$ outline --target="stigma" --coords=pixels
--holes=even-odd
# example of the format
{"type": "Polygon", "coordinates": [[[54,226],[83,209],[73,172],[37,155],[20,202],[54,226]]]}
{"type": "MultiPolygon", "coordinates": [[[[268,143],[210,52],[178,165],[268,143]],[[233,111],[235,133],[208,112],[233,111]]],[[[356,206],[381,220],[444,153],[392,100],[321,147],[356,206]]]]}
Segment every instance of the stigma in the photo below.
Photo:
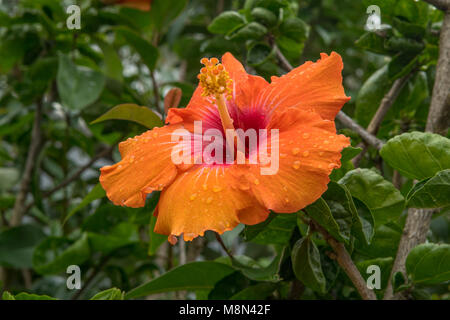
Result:
{"type": "Polygon", "coordinates": [[[201,86],[203,90],[202,95],[206,97],[211,96],[217,98],[222,97],[224,94],[227,99],[232,99],[232,80],[222,64],[220,64],[217,58],[206,59],[208,58],[202,58],[200,62],[205,66],[201,68],[199,75],[197,77],[201,86]]]}

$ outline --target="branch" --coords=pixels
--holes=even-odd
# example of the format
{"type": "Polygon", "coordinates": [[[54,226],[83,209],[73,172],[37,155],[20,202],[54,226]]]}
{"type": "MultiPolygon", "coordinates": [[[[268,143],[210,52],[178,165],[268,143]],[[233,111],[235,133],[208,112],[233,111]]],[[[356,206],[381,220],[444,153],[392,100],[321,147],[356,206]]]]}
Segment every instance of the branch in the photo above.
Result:
{"type": "MultiPolygon", "coordinates": [[[[407,82],[412,76],[416,70],[415,68],[413,71],[394,81],[393,85],[383,98],[380,103],[380,105],[372,119],[367,128],[368,133],[376,136],[377,133],[385,116],[390,109],[404,86],[407,82]]],[[[358,167],[361,160],[367,150],[367,143],[363,143],[358,145],[358,147],[364,148],[352,161],[355,167],[358,167]]]]}
{"type": "Polygon", "coordinates": [[[341,111],[340,110],[336,117],[342,124],[348,128],[349,128],[358,133],[361,137],[367,144],[371,145],[377,149],[379,151],[384,144],[380,139],[379,139],[375,136],[367,131],[348,116],[343,112],[341,111]]]}
{"type": "Polygon", "coordinates": [[[220,233],[215,232],[215,235],[217,240],[223,249],[233,262],[234,258],[232,254],[229,250],[225,245],[219,234],[220,233]]]}
{"type": "MultiPolygon", "coordinates": [[[[42,194],[42,199],[47,198],[57,191],[65,187],[80,177],[83,172],[88,169],[99,159],[106,156],[107,155],[112,152],[112,151],[115,146],[115,144],[113,144],[113,145],[105,149],[94,157],[84,166],[80,168],[71,176],[62,181],[61,183],[51,189],[47,191],[42,194]]],[[[33,199],[29,204],[25,207],[24,212],[26,212],[36,203],[33,199]]]]}
{"type": "MultiPolygon", "coordinates": [[[[354,120],[349,117],[341,110],[336,117],[339,121],[347,127],[357,132],[362,138],[365,142],[373,146],[377,149],[381,149],[383,142],[368,132],[362,127],[355,122],[354,120]]],[[[272,45],[275,52],[276,56],[280,62],[281,66],[287,71],[292,71],[293,67],[285,57],[273,41],[270,41],[272,45]]]]}
{"type": "Polygon", "coordinates": [[[345,272],[357,290],[361,297],[365,300],[377,300],[375,295],[373,291],[368,288],[366,282],[360,273],[350,256],[343,243],[339,242],[335,239],[322,227],[317,223],[312,220],[314,226],[323,236],[335,252],[337,261],[340,266],[345,272]]]}
{"type": "Polygon", "coordinates": [[[43,102],[41,100],[37,102],[32,131],[31,140],[28,151],[24,172],[21,179],[20,188],[19,192],[16,198],[10,223],[12,227],[20,225],[24,214],[26,211],[25,205],[26,197],[28,193],[32,176],[33,171],[39,151],[39,149],[41,142],[41,125],[43,102]]]}
{"type": "Polygon", "coordinates": [[[449,78],[450,70],[450,9],[445,14],[441,30],[440,38],[439,57],[437,62],[435,79],[427,122],[426,131],[446,135],[446,132],[450,126],[450,76],[449,78]]]}
{"type": "MultiPolygon", "coordinates": [[[[427,120],[426,131],[444,134],[448,127],[450,113],[449,109],[450,103],[450,79],[447,74],[450,74],[450,1],[444,1],[426,1],[438,7],[444,5],[446,10],[440,36],[440,48],[435,80],[430,107],[429,115],[427,120]]],[[[392,277],[398,270],[405,274],[405,261],[411,249],[425,241],[430,225],[434,210],[430,209],[423,209],[409,208],[404,228],[386,291],[384,297],[386,300],[390,299],[401,298],[400,294],[394,295],[392,287],[392,277]]]]}

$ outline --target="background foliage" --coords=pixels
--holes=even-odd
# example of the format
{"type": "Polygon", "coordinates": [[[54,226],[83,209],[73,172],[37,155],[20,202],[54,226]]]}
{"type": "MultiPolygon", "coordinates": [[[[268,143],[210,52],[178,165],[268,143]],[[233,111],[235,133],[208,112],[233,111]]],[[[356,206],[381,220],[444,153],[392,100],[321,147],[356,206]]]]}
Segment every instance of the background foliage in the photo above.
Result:
{"type": "Polygon", "coordinates": [[[402,232],[408,207],[441,209],[433,217],[427,243],[413,249],[406,261],[407,277],[398,273],[393,276],[394,288],[411,298],[430,299],[448,299],[450,274],[449,218],[450,192],[450,143],[448,137],[424,132],[435,74],[442,12],[421,1],[355,1],[229,0],[211,1],[199,0],[153,1],[150,12],[117,6],[107,6],[98,1],[11,0],[0,3],[0,261],[4,299],[129,299],[133,298],[246,299],[360,299],[358,292],[335,260],[330,245],[321,237],[311,219],[346,247],[362,276],[368,279],[367,266],[378,265],[381,269],[381,288],[375,291],[379,299],[383,296],[402,232]],[[233,259],[226,256],[212,232],[193,242],[169,246],[164,236],[153,233],[155,219],[151,216],[159,195],[153,194],[141,210],[113,206],[98,183],[99,167],[120,160],[116,144],[120,141],[162,124],[164,97],[171,88],[182,89],[180,107],[185,107],[193,92],[202,57],[220,56],[228,50],[245,64],[247,71],[267,78],[287,72],[276,55],[278,49],[293,66],[319,58],[319,53],[335,51],[342,55],[345,67],[343,71],[345,92],[352,97],[343,110],[363,127],[367,127],[385,95],[397,79],[407,76],[406,82],[378,130],[377,137],[387,142],[380,152],[370,146],[355,170],[352,160],[361,152],[361,138],[357,133],[338,124],[341,133],[351,137],[354,148],[344,150],[341,168],[333,172],[328,191],[316,202],[297,214],[272,216],[260,225],[248,227],[241,226],[221,236],[233,259]],[[377,33],[364,30],[367,18],[366,9],[372,3],[381,7],[381,22],[388,26],[377,33]],[[81,266],[83,286],[82,291],[68,290],[66,268],[73,264],[81,266]],[[81,8],[81,30],[68,30],[66,6],[77,3],[81,8]]]}

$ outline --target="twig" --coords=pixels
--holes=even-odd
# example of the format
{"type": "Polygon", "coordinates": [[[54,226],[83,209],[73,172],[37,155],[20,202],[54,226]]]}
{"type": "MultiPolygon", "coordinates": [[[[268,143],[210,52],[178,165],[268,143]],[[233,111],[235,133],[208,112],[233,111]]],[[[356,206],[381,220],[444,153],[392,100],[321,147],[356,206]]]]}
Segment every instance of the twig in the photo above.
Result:
{"type": "Polygon", "coordinates": [[[340,110],[336,117],[342,124],[348,128],[349,128],[358,133],[361,137],[367,144],[371,145],[377,149],[379,151],[384,144],[380,139],[366,131],[365,129],[358,124],[352,119],[343,112],[341,111],[340,110]]]}
{"type": "Polygon", "coordinates": [[[282,53],[278,47],[273,40],[271,40],[274,51],[276,56],[280,62],[281,66],[287,71],[292,71],[290,70],[294,69],[292,65],[290,63],[282,53]]]}
{"type": "Polygon", "coordinates": [[[450,56],[450,8],[448,5],[444,18],[441,30],[439,46],[439,57],[437,62],[435,79],[426,127],[426,131],[445,135],[450,125],[450,56]]]}
{"type": "Polygon", "coordinates": [[[222,240],[220,235],[216,232],[215,231],[215,235],[217,240],[223,249],[230,258],[231,259],[233,260],[234,258],[232,254],[229,250],[225,245],[222,240]]]}
{"type": "Polygon", "coordinates": [[[108,256],[104,256],[100,262],[92,271],[82,287],[72,296],[71,300],[77,300],[84,292],[89,285],[94,279],[102,269],[111,257],[109,254],[108,256]]]}
{"type": "Polygon", "coordinates": [[[150,70],[150,74],[152,83],[153,90],[155,98],[155,103],[156,107],[161,114],[165,113],[163,112],[165,111],[161,108],[160,101],[159,88],[153,70],[150,70]]]}
{"type": "MultiPolygon", "coordinates": [[[[366,130],[369,133],[375,136],[377,133],[385,116],[390,109],[404,86],[407,82],[412,76],[416,70],[415,68],[413,71],[394,81],[393,85],[383,98],[375,114],[371,120],[366,130]]],[[[363,143],[357,146],[363,148],[363,149],[352,161],[355,167],[358,167],[361,160],[367,150],[367,143],[363,143]]]]}
{"type": "MultiPolygon", "coordinates": [[[[88,169],[99,159],[107,155],[112,151],[115,146],[115,144],[113,144],[113,145],[105,149],[94,157],[84,166],[79,169],[71,176],[67,178],[59,184],[51,189],[47,191],[42,194],[42,198],[46,198],[50,196],[57,191],[65,187],[74,181],[79,178],[84,171],[88,169]]],[[[36,203],[33,199],[25,208],[24,212],[26,212],[36,203]]]]}
{"type": "Polygon", "coordinates": [[[313,221],[314,227],[322,234],[325,239],[330,245],[336,254],[336,259],[341,268],[343,269],[359,293],[361,297],[365,300],[376,300],[376,297],[373,291],[368,288],[366,282],[361,275],[355,265],[344,245],[344,244],[339,242],[335,239],[320,225],[313,221]]]}
{"type": "Polygon", "coordinates": [[[43,103],[42,99],[37,102],[32,131],[31,141],[29,146],[24,172],[21,181],[20,185],[20,189],[18,194],[16,198],[10,223],[12,227],[20,225],[24,214],[27,211],[25,207],[26,196],[27,196],[29,189],[33,171],[41,142],[41,123],[42,115],[43,103]]]}

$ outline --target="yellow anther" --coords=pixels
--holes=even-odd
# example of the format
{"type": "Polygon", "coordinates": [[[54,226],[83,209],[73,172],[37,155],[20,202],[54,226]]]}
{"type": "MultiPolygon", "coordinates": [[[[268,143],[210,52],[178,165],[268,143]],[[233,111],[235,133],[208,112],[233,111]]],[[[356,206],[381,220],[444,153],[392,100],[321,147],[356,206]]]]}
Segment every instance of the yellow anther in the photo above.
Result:
{"type": "Polygon", "coordinates": [[[202,58],[200,62],[206,67],[201,68],[200,73],[197,77],[203,90],[202,95],[205,96],[211,96],[216,98],[220,95],[225,94],[226,97],[231,96],[232,90],[232,80],[222,64],[219,64],[219,60],[216,58],[212,58],[209,60],[206,58],[202,58]]]}

